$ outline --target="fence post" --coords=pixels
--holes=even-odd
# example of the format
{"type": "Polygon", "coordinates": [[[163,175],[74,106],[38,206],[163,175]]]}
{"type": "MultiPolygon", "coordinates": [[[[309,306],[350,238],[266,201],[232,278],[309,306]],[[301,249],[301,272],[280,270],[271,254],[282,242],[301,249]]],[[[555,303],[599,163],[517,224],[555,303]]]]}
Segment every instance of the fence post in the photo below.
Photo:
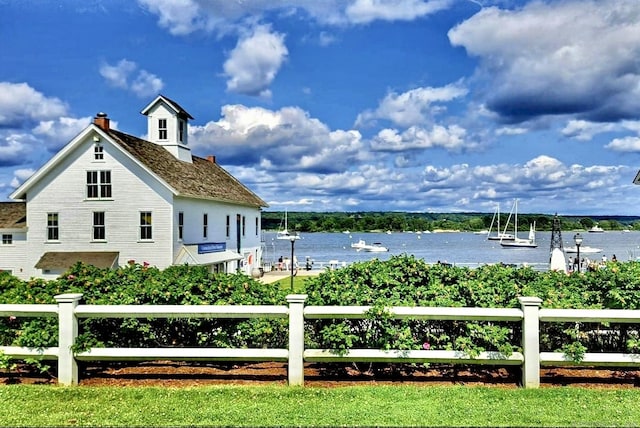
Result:
{"type": "Polygon", "coordinates": [[[522,344],[524,359],[522,374],[522,385],[526,388],[538,388],[540,384],[540,352],[539,329],[539,310],[541,306],[542,300],[536,297],[518,297],[523,313],[522,336],[522,344]]]}
{"type": "Polygon", "coordinates": [[[53,296],[58,303],[59,334],[58,345],[58,383],[64,386],[77,385],[78,381],[78,367],[71,347],[75,344],[78,333],[78,322],[75,313],[75,309],[82,297],[82,293],[70,293],[53,296]]]}
{"type": "Polygon", "coordinates": [[[292,386],[302,386],[304,382],[304,304],[307,298],[307,294],[291,294],[286,297],[289,307],[289,335],[288,358],[288,383],[292,386]]]}

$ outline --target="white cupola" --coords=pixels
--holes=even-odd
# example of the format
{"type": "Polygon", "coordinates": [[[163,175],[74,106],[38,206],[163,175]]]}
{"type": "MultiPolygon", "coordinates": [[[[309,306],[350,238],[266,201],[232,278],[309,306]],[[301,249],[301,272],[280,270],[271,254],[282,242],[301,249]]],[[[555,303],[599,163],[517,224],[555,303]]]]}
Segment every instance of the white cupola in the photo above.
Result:
{"type": "Polygon", "coordinates": [[[177,103],[162,95],[159,95],[140,112],[148,118],[148,140],[156,144],[163,146],[179,160],[191,163],[192,161],[191,152],[188,146],[188,120],[194,118],[177,103]]]}

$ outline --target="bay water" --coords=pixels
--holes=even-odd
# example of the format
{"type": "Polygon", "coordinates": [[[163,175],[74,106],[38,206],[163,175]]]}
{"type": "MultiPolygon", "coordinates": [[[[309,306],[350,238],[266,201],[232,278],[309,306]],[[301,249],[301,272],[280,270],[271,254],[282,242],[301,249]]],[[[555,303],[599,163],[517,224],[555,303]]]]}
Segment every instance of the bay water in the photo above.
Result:
{"type": "MultiPolygon", "coordinates": [[[[322,269],[332,263],[341,266],[355,262],[375,259],[385,260],[394,255],[408,254],[424,260],[428,263],[446,262],[459,266],[477,267],[482,264],[502,263],[520,265],[526,264],[540,270],[548,269],[550,258],[550,246],[551,232],[536,232],[537,248],[503,248],[498,241],[487,240],[487,236],[466,232],[418,233],[397,232],[389,234],[383,233],[375,233],[354,232],[352,233],[302,233],[294,245],[294,255],[303,269],[307,258],[313,262],[313,269],[322,269]],[[350,245],[361,239],[365,240],[367,244],[379,242],[390,251],[378,253],[358,251],[350,245]]],[[[600,260],[604,254],[610,260],[614,254],[619,261],[634,260],[640,256],[640,232],[609,231],[602,233],[589,233],[581,231],[583,239],[582,246],[601,248],[603,252],[592,254],[581,253],[581,258],[587,257],[591,260],[600,260]]],[[[276,232],[264,232],[265,243],[263,261],[276,265],[279,257],[287,258],[291,256],[291,241],[276,239],[276,232]]],[[[562,232],[563,247],[574,247],[573,237],[576,231],[562,232]]],[[[567,253],[567,260],[576,255],[567,253]]]]}

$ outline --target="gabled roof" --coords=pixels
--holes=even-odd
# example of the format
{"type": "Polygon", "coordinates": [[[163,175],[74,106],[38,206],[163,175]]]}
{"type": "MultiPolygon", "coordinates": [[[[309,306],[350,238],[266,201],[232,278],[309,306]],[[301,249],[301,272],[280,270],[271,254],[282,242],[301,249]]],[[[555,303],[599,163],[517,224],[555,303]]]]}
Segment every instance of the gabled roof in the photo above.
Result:
{"type": "Polygon", "coordinates": [[[269,205],[216,163],[192,155],[193,163],[180,161],[162,146],[150,142],[115,130],[110,130],[105,132],[121,147],[138,161],[175,190],[179,196],[208,199],[257,207],[265,207],[269,205]]]}
{"type": "Polygon", "coordinates": [[[26,202],[0,202],[0,229],[11,229],[26,228],[26,202]]]}
{"type": "Polygon", "coordinates": [[[150,109],[156,104],[160,101],[164,101],[167,105],[173,109],[178,116],[185,117],[189,119],[193,119],[193,117],[183,108],[176,102],[162,95],[158,95],[155,99],[144,108],[141,112],[143,115],[147,115],[150,109]]]}

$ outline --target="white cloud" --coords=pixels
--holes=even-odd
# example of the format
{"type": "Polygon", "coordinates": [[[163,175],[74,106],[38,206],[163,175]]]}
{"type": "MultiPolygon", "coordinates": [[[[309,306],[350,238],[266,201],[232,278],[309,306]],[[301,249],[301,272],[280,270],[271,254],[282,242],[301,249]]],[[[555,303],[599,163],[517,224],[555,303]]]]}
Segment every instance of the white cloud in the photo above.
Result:
{"type": "Polygon", "coordinates": [[[92,122],[92,117],[77,118],[65,117],[60,117],[56,120],[42,121],[33,129],[33,134],[45,138],[45,144],[50,151],[55,152],[70,141],[92,122]]]}
{"type": "Polygon", "coordinates": [[[16,188],[20,186],[21,184],[35,173],[35,170],[31,169],[18,169],[14,171],[14,176],[10,184],[11,187],[16,188]]]}
{"type": "Polygon", "coordinates": [[[131,89],[134,93],[140,97],[144,97],[151,96],[159,94],[162,89],[164,85],[162,80],[155,75],[148,72],[142,69],[136,78],[131,85],[131,89]]]}
{"type": "Polygon", "coordinates": [[[67,113],[67,105],[59,99],[54,97],[47,97],[30,86],[26,83],[20,83],[0,82],[0,127],[7,127],[20,128],[25,126],[29,123],[53,118],[67,113]]]}
{"type": "Polygon", "coordinates": [[[376,20],[395,21],[399,20],[408,21],[420,18],[450,7],[455,2],[451,0],[276,0],[148,0],[138,0],[138,3],[150,12],[158,16],[160,26],[175,35],[185,35],[198,31],[217,31],[223,34],[244,26],[244,18],[251,16],[260,16],[271,12],[294,13],[301,11],[322,24],[333,25],[358,24],[366,24],[376,20]]]}
{"type": "Polygon", "coordinates": [[[345,13],[350,22],[360,24],[368,23],[376,20],[395,21],[397,20],[410,21],[439,11],[447,8],[454,2],[451,0],[356,0],[346,8],[345,13]]]}
{"type": "Polygon", "coordinates": [[[105,63],[100,66],[99,72],[109,85],[122,89],[129,90],[140,97],[146,97],[159,94],[164,86],[162,79],[155,75],[145,70],[139,70],[132,82],[131,79],[138,69],[137,63],[124,59],[122,59],[114,65],[110,65],[105,63]]]}
{"type": "Polygon", "coordinates": [[[367,110],[358,115],[356,122],[356,126],[362,126],[375,119],[383,119],[388,120],[397,125],[402,126],[408,126],[422,124],[426,123],[432,120],[433,116],[443,111],[445,108],[442,104],[463,96],[467,95],[467,90],[461,84],[458,83],[436,88],[430,87],[418,88],[399,94],[392,92],[386,95],[375,110],[367,110]]]}
{"type": "Polygon", "coordinates": [[[617,152],[640,152],[640,137],[636,136],[626,136],[628,137],[614,139],[609,143],[604,147],[617,152]]]}
{"type": "Polygon", "coordinates": [[[453,125],[446,127],[439,125],[435,125],[430,130],[420,127],[413,126],[401,133],[394,129],[383,129],[371,140],[371,146],[374,151],[403,151],[421,149],[442,148],[448,151],[458,152],[466,148],[472,147],[472,144],[465,142],[466,131],[459,126],[453,125]]]}
{"type": "Polygon", "coordinates": [[[13,132],[3,132],[4,135],[0,137],[0,167],[12,165],[18,165],[24,162],[30,151],[31,144],[33,143],[33,138],[30,134],[13,132]]]}
{"type": "Polygon", "coordinates": [[[122,58],[116,65],[102,64],[100,67],[99,72],[101,75],[110,85],[118,88],[127,89],[128,85],[129,76],[135,71],[137,67],[136,63],[122,58]]]}
{"type": "Polygon", "coordinates": [[[225,105],[222,109],[222,118],[216,122],[210,122],[203,126],[190,126],[190,144],[195,152],[204,154],[217,153],[224,157],[224,163],[236,165],[255,163],[270,171],[302,170],[333,171],[346,169],[357,159],[361,159],[364,153],[361,134],[354,130],[331,130],[316,118],[309,117],[308,113],[297,107],[287,107],[274,111],[258,107],[248,107],[241,105],[225,105]]]}
{"type": "MultiPolygon", "coordinates": [[[[197,30],[205,29],[210,29],[212,24],[208,23],[199,6],[198,1],[192,0],[137,0],[141,5],[151,12],[159,16],[159,25],[169,30],[171,34],[178,35],[185,35],[197,30]]],[[[226,3],[234,3],[228,1],[226,3]]]]}
{"type": "Polygon", "coordinates": [[[487,107],[507,119],[516,122],[527,120],[536,116],[574,114],[584,119],[603,121],[634,117],[640,109],[640,64],[635,60],[640,54],[640,2],[633,0],[569,0],[560,2],[530,2],[520,9],[504,10],[494,7],[485,8],[469,19],[449,31],[449,39],[454,46],[463,46],[469,54],[481,58],[481,67],[477,75],[487,84],[487,107]]]}
{"type": "Polygon", "coordinates": [[[224,71],[227,78],[227,89],[232,92],[266,97],[270,96],[269,86],[273,81],[288,55],[288,51],[284,43],[284,35],[272,32],[269,26],[263,25],[254,28],[252,33],[241,38],[224,63],[224,71]]]}

